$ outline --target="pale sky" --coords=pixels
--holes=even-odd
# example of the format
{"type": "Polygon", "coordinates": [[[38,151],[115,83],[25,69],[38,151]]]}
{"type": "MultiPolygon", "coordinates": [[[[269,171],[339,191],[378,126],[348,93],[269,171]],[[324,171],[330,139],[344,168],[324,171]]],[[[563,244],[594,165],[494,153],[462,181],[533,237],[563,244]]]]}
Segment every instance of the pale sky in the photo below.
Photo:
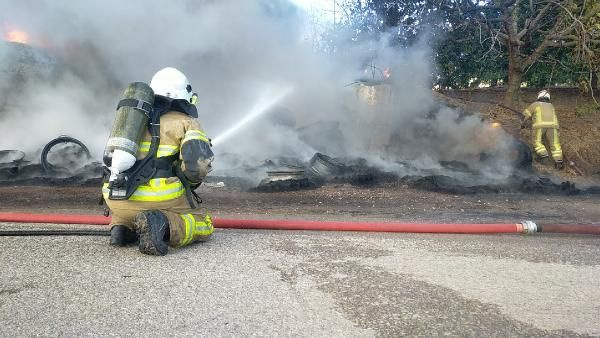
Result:
{"type": "Polygon", "coordinates": [[[311,13],[312,14],[316,14],[320,19],[324,19],[326,21],[333,21],[333,10],[336,2],[340,2],[339,0],[335,1],[336,0],[290,0],[290,1],[306,11],[310,13],[313,10],[317,13],[311,13]]]}
{"type": "Polygon", "coordinates": [[[324,9],[332,8],[334,3],[333,0],[291,0],[292,3],[294,3],[299,6],[306,9],[310,9],[312,4],[315,8],[324,9]]]}

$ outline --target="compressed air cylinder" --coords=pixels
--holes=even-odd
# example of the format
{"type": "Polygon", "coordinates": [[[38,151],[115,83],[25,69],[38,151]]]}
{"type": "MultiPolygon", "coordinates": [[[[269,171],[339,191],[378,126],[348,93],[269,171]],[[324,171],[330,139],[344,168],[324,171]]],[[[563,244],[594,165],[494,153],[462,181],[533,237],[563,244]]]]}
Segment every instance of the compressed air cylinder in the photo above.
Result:
{"type": "Polygon", "coordinates": [[[117,111],[112,130],[105,149],[103,158],[104,162],[111,169],[111,178],[120,173],[130,168],[135,164],[137,152],[148,123],[149,116],[147,110],[153,106],[154,100],[154,93],[150,86],[142,82],[134,82],[127,87],[124,93],[120,106],[117,111]]]}

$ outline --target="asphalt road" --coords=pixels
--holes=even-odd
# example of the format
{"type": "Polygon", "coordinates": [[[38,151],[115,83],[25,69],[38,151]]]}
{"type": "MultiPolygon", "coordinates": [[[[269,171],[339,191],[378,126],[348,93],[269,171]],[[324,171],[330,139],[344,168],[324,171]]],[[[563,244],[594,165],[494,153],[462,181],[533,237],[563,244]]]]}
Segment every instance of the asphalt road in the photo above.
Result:
{"type": "MultiPolygon", "coordinates": [[[[600,335],[600,238],[591,236],[541,235],[446,235],[219,230],[211,241],[176,250],[163,257],[141,256],[136,247],[114,248],[107,245],[108,237],[0,237],[0,336],[164,335],[221,336],[442,336],[561,336],[600,335]]],[[[0,224],[2,230],[26,227],[30,229],[32,225],[0,224]]]]}

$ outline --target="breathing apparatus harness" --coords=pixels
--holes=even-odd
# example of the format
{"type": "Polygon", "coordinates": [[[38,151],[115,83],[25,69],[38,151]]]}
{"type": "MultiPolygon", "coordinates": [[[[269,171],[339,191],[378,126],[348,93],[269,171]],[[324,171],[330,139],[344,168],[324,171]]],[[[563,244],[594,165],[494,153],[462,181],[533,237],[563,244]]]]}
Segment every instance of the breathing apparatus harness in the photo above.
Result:
{"type": "Polygon", "coordinates": [[[143,159],[137,161],[130,169],[118,174],[116,179],[112,181],[107,181],[110,172],[105,165],[104,181],[109,183],[108,187],[109,191],[109,199],[114,200],[126,200],[133,194],[139,185],[146,183],[155,175],[157,170],[156,155],[160,142],[160,117],[149,103],[139,100],[130,98],[119,101],[117,110],[122,107],[131,107],[143,111],[148,118],[148,129],[151,135],[151,140],[149,152],[143,159]]]}
{"type": "MultiPolygon", "coordinates": [[[[172,110],[179,111],[194,117],[198,117],[196,107],[184,100],[174,100],[157,95],[153,106],[147,102],[136,99],[122,99],[117,106],[117,110],[122,107],[131,107],[141,110],[148,118],[148,127],[151,137],[150,147],[146,156],[142,160],[137,160],[131,168],[117,175],[117,179],[109,182],[110,171],[105,165],[104,170],[103,181],[108,183],[109,194],[108,198],[112,200],[126,200],[130,198],[139,186],[148,182],[154,178],[166,178],[175,176],[179,178],[185,189],[186,196],[191,208],[196,209],[198,204],[202,202],[200,198],[196,193],[182,171],[178,161],[178,154],[165,157],[157,158],[156,156],[160,143],[160,116],[165,113],[172,110]]],[[[104,215],[108,216],[108,209],[105,209],[104,215]]],[[[103,198],[101,198],[100,205],[103,205],[103,198]]]]}

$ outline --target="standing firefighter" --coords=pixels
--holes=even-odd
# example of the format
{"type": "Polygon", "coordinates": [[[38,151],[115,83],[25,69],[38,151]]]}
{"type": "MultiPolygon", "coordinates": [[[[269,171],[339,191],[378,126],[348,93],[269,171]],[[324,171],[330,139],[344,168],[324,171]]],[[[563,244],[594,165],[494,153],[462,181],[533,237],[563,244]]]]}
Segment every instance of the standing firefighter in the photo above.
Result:
{"type": "Polygon", "coordinates": [[[139,81],[130,85],[118,105],[116,117],[104,155],[104,163],[110,171],[106,176],[102,191],[103,197],[113,214],[111,225],[110,245],[121,246],[137,242],[139,236],[139,249],[143,254],[166,255],[169,246],[180,247],[194,242],[207,240],[213,232],[213,226],[209,215],[201,214],[197,206],[199,199],[194,191],[210,171],[213,158],[210,142],[196,119],[198,117],[195,102],[197,97],[185,75],[175,68],[164,68],[154,75],[149,86],[139,81]]]}
{"type": "Polygon", "coordinates": [[[550,102],[550,93],[546,90],[541,90],[537,96],[537,101],[533,103],[523,111],[525,124],[531,120],[532,126],[532,141],[534,149],[539,161],[543,163],[546,162],[549,156],[548,151],[542,142],[544,134],[550,147],[552,157],[558,170],[563,168],[563,155],[559,139],[559,124],[554,107],[550,102]]]}

